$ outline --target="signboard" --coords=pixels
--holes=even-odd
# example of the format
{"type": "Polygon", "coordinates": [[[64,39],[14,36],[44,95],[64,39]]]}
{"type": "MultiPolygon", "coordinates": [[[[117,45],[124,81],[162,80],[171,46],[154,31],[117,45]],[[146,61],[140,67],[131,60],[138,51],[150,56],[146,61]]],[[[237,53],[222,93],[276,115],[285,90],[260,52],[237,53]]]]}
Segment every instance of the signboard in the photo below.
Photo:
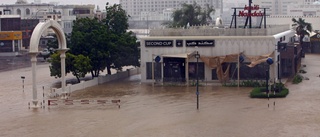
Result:
{"type": "Polygon", "coordinates": [[[215,40],[186,40],[186,46],[190,47],[191,46],[200,46],[198,47],[203,46],[210,46],[214,47],[215,45],[215,40]]]}
{"type": "Polygon", "coordinates": [[[176,47],[183,47],[183,40],[176,40],[176,47]]]}
{"type": "Polygon", "coordinates": [[[13,32],[0,32],[0,40],[21,40],[22,38],[22,32],[20,31],[15,31],[13,32]]]}
{"type": "Polygon", "coordinates": [[[260,9],[259,6],[260,5],[255,5],[250,7],[246,5],[247,6],[245,6],[243,11],[239,11],[239,16],[243,17],[246,16],[263,16],[263,12],[258,10],[260,9]],[[249,10],[251,10],[251,13],[248,13],[249,10]],[[253,11],[255,12],[252,12],[253,11]]]}
{"type": "Polygon", "coordinates": [[[173,40],[146,40],[145,43],[145,47],[172,47],[173,45],[173,40]]]}

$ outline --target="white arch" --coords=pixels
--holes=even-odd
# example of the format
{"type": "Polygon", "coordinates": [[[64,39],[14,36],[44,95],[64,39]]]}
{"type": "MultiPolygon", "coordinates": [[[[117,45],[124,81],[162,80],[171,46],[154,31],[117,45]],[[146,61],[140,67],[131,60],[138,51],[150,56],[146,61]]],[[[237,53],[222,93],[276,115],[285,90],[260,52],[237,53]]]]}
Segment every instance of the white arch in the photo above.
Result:
{"type": "Polygon", "coordinates": [[[58,41],[59,49],[66,49],[66,41],[65,36],[63,30],[58,22],[57,22],[53,20],[48,20],[50,21],[42,22],[38,23],[38,24],[35,28],[32,34],[30,42],[30,52],[38,52],[38,46],[42,33],[48,29],[49,28],[53,29],[56,34],[58,41]]]}
{"type": "Polygon", "coordinates": [[[62,28],[59,23],[53,20],[49,20],[45,22],[40,22],[35,28],[32,34],[30,42],[29,53],[31,55],[32,71],[33,92],[33,98],[32,103],[34,108],[40,107],[38,106],[37,95],[36,76],[36,64],[37,60],[36,57],[39,51],[38,50],[39,43],[42,33],[48,29],[49,28],[53,29],[56,34],[58,40],[59,50],[61,61],[61,76],[62,94],[66,96],[65,86],[66,82],[65,77],[65,60],[66,56],[65,53],[68,49],[67,48],[66,42],[65,35],[62,28]]]}

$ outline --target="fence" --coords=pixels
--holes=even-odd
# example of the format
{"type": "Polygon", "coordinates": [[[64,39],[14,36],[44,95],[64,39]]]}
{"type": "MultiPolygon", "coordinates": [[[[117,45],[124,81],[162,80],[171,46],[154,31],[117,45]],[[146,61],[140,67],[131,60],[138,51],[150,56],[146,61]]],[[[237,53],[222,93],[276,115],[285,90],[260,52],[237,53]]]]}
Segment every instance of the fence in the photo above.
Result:
{"type": "MultiPolygon", "coordinates": [[[[141,69],[139,68],[136,68],[132,69],[128,69],[125,71],[118,72],[114,74],[110,75],[100,76],[91,80],[85,81],[81,81],[80,83],[74,84],[68,84],[66,87],[66,91],[69,93],[71,93],[75,91],[84,89],[90,87],[94,86],[108,82],[120,79],[123,79],[129,77],[133,75],[136,75],[141,73],[141,69]]],[[[62,93],[62,89],[60,88],[52,88],[48,96],[52,98],[52,97],[56,97],[61,95],[62,93]]]]}

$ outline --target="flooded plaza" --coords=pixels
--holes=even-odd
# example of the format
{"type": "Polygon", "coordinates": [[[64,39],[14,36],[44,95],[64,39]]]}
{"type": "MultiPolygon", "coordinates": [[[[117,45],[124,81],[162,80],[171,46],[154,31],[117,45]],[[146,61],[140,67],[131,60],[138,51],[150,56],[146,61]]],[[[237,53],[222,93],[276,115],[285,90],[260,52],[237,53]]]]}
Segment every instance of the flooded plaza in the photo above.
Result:
{"type": "MultiPolygon", "coordinates": [[[[252,99],[248,96],[252,88],[225,87],[204,83],[199,87],[200,95],[200,106],[198,111],[196,108],[196,87],[192,86],[159,86],[140,82],[140,76],[136,75],[124,80],[115,81],[96,86],[72,93],[70,99],[75,100],[121,100],[121,109],[112,103],[100,104],[93,102],[89,104],[83,104],[75,102],[74,105],[65,105],[59,102],[57,106],[46,106],[45,109],[28,109],[27,103],[31,101],[32,97],[31,68],[25,68],[11,71],[1,72],[0,89],[0,136],[52,137],[60,136],[79,137],[95,136],[100,137],[189,137],[266,137],[274,136],[277,137],[320,137],[320,83],[320,59],[320,55],[306,55],[306,58],[302,60],[303,68],[307,73],[302,75],[310,79],[296,85],[292,85],[289,81],[286,84],[290,91],[289,95],[285,98],[279,99],[252,99]],[[25,88],[23,93],[21,76],[25,76],[25,88]]],[[[52,85],[60,80],[50,76],[48,64],[37,66],[38,95],[39,101],[42,101],[43,89],[46,96],[52,85]]],[[[70,74],[67,78],[73,78],[70,74]]]]}

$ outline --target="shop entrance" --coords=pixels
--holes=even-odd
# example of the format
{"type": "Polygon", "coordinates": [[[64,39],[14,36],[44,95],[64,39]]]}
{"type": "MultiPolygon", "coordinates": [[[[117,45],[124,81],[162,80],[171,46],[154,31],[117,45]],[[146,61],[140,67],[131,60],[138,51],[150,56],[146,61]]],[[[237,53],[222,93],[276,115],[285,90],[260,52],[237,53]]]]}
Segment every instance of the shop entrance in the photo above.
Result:
{"type": "Polygon", "coordinates": [[[163,77],[164,82],[184,82],[186,81],[185,76],[185,58],[165,58],[163,59],[164,65],[164,79],[163,77]]]}

